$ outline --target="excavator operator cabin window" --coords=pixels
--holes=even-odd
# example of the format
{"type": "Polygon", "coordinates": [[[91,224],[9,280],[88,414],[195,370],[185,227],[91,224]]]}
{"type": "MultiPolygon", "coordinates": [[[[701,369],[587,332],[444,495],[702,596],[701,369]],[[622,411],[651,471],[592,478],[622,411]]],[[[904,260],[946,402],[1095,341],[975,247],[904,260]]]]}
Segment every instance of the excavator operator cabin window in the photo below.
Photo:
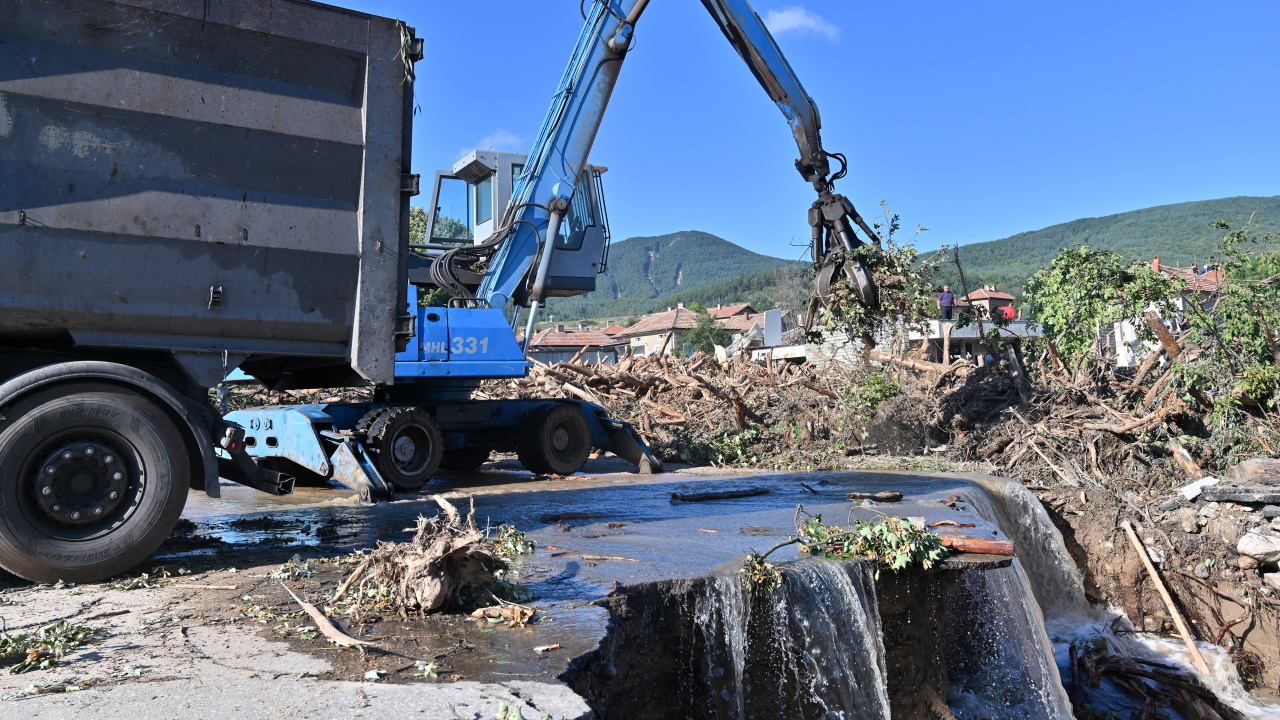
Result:
{"type": "Polygon", "coordinates": [[[491,175],[475,184],[475,224],[478,225],[487,222],[493,218],[493,179],[491,175]]]}
{"type": "Polygon", "coordinates": [[[433,226],[431,242],[460,244],[469,243],[473,238],[473,232],[471,202],[471,189],[465,181],[454,177],[439,177],[435,195],[436,199],[435,221],[433,226]]]}
{"type": "Polygon", "coordinates": [[[571,205],[568,213],[561,225],[559,236],[556,243],[557,249],[578,250],[582,247],[587,229],[595,225],[590,192],[590,180],[586,171],[580,174],[576,184],[571,205]]]}

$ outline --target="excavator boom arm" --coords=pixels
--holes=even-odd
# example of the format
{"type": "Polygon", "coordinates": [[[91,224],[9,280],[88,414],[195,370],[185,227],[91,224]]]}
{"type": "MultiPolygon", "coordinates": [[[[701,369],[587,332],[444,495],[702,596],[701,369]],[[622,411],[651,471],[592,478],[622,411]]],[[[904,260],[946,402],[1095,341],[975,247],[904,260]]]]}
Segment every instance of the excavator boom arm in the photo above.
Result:
{"type": "MultiPolygon", "coordinates": [[[[561,222],[569,205],[578,175],[583,171],[639,20],[650,0],[595,0],[523,173],[516,185],[499,230],[478,248],[490,248],[491,260],[478,294],[493,307],[504,307],[510,300],[525,298],[531,308],[526,338],[530,336],[538,305],[546,299],[543,287],[561,222]]],[[[769,32],[747,0],[701,0],[713,19],[788,121],[801,155],[795,164],[806,180],[812,183],[819,197],[808,213],[813,232],[813,257],[821,278],[829,282],[834,268],[843,267],[865,305],[876,306],[875,289],[861,263],[847,256],[862,243],[853,227],[857,225],[874,241],[876,236],[844,197],[834,194],[833,182],[844,174],[845,166],[833,176],[828,158],[841,156],[827,153],[821,144],[819,110],[804,89],[769,32]]]]}

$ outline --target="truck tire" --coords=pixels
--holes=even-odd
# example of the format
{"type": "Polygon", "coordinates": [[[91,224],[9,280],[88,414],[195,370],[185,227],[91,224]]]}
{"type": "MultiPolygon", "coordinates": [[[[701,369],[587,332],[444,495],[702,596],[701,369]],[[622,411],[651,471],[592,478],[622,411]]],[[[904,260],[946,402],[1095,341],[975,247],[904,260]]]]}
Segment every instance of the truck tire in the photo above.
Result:
{"type": "Polygon", "coordinates": [[[3,410],[6,421],[0,433],[0,568],[34,582],[97,582],[128,570],[153,553],[172,531],[182,511],[189,486],[190,466],[184,440],[171,418],[154,402],[124,387],[101,383],[80,383],[49,388],[21,399],[3,410]]]}
{"type": "Polygon", "coordinates": [[[419,490],[427,484],[438,470],[444,456],[442,436],[433,418],[424,410],[410,407],[395,407],[380,412],[368,426],[367,439],[373,462],[384,480],[400,491],[413,492],[419,490]]]}
{"type": "Polygon", "coordinates": [[[491,452],[488,448],[465,448],[456,450],[445,451],[442,463],[442,468],[454,472],[472,472],[476,470],[489,460],[491,452]]]}
{"type": "Polygon", "coordinates": [[[542,474],[568,475],[577,471],[585,464],[592,445],[589,425],[581,412],[576,406],[568,404],[555,404],[542,407],[532,412],[526,421],[522,422],[522,434],[517,446],[517,454],[522,465],[531,472],[542,474]]]}

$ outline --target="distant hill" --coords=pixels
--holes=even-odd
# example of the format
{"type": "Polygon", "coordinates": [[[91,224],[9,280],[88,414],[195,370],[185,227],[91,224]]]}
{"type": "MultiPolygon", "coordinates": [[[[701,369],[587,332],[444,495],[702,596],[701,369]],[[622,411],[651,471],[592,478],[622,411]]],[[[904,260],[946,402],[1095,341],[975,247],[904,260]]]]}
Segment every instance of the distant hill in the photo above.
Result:
{"type": "MultiPolygon", "coordinates": [[[[1234,227],[1242,226],[1256,210],[1253,227],[1260,234],[1280,231],[1280,197],[1238,197],[1165,205],[1097,218],[1085,218],[998,240],[961,246],[960,259],[969,289],[992,283],[1002,289],[1016,292],[1023,289],[1026,281],[1037,269],[1047,266],[1060,249],[1076,244],[1114,251],[1126,258],[1148,261],[1158,254],[1165,265],[1187,267],[1193,262],[1203,263],[1211,255],[1222,232],[1209,226],[1210,221],[1222,219],[1234,227]]],[[[959,277],[954,265],[949,263],[944,268],[942,281],[960,289],[959,277]]]]}
{"type": "Polygon", "coordinates": [[[547,313],[560,320],[626,316],[654,312],[680,302],[750,302],[747,298],[739,298],[734,293],[756,292],[771,284],[767,279],[777,272],[801,264],[796,262],[754,253],[719,237],[701,231],[685,231],[652,237],[636,237],[614,243],[610,248],[606,273],[597,279],[597,291],[582,296],[551,299],[547,313]],[[718,293],[724,295],[723,300],[712,297],[718,293]]]}

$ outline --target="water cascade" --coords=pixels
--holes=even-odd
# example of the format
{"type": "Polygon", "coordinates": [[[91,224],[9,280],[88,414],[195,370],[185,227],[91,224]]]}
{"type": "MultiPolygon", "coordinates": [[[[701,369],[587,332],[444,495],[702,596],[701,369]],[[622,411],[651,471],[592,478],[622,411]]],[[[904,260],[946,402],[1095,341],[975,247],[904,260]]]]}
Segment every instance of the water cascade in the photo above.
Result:
{"type": "Polygon", "coordinates": [[[596,649],[573,660],[562,678],[591,704],[598,717],[625,720],[655,718],[727,719],[970,720],[1070,720],[1072,714],[1046,630],[1041,602],[1060,614],[1087,610],[1079,579],[1051,522],[1029,492],[992,483],[987,488],[974,484],[964,493],[978,513],[1008,532],[1024,559],[958,558],[934,569],[878,570],[872,561],[837,562],[809,559],[786,563],[783,586],[773,593],[752,594],[742,586],[732,568],[717,576],[624,585],[598,603],[610,610],[609,630],[596,649]]]}

